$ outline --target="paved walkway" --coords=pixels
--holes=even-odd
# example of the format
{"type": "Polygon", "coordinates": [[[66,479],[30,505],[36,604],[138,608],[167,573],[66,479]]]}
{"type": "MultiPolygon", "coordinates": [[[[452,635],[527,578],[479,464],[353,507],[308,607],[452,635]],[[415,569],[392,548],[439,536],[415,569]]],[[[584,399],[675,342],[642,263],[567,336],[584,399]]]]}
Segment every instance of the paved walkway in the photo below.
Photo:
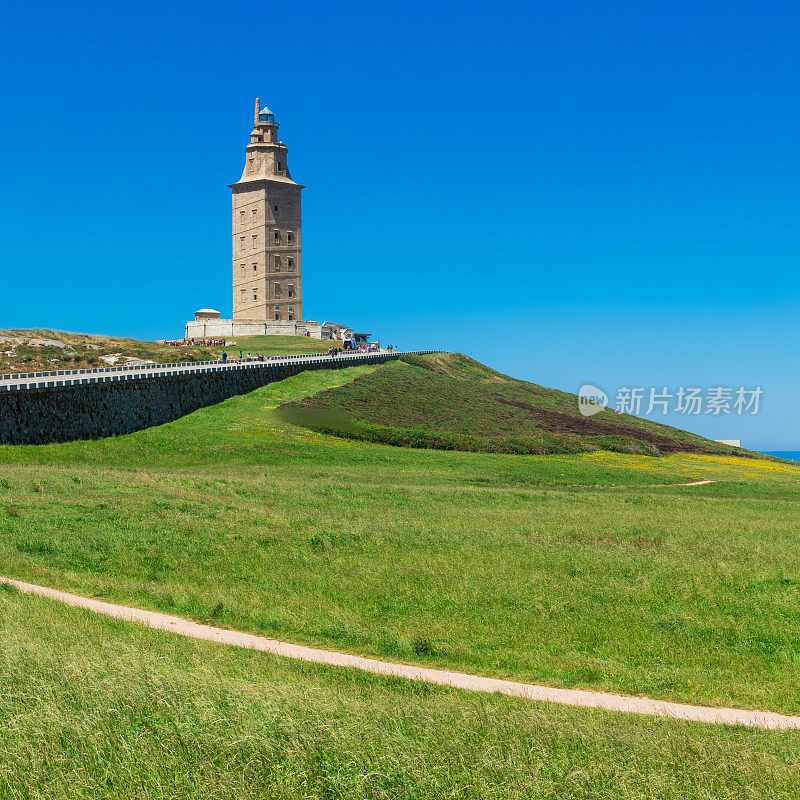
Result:
{"type": "Polygon", "coordinates": [[[147,378],[156,378],[187,373],[202,373],[263,368],[268,367],[326,362],[338,364],[349,361],[356,363],[377,363],[396,358],[405,352],[426,353],[435,351],[381,351],[371,353],[343,352],[336,356],[321,354],[298,355],[281,357],[267,357],[262,361],[254,359],[239,361],[232,359],[224,363],[219,361],[163,363],[142,364],[130,366],[114,366],[98,368],[0,375],[0,390],[19,390],[147,378]]]}
{"type": "Polygon", "coordinates": [[[253,649],[291,658],[349,668],[385,675],[404,678],[475,691],[504,694],[537,701],[710,723],[720,723],[770,729],[800,729],[800,717],[764,711],[698,706],[602,692],[548,687],[384,661],[277,641],[260,636],[212,627],[162,613],[112,604],[0,576],[0,582],[12,585],[24,592],[40,595],[109,616],[146,625],[152,628],[171,631],[185,636],[253,649]]]}

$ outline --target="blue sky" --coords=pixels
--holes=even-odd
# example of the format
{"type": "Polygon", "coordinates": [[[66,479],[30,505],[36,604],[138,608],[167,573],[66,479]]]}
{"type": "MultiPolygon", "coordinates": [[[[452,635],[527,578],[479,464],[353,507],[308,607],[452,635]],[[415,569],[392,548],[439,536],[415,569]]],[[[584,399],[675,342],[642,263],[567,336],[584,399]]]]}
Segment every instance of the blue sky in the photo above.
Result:
{"type": "Polygon", "coordinates": [[[465,352],[515,376],[572,391],[589,381],[613,395],[619,386],[762,386],[764,393],[758,416],[668,416],[667,421],[714,437],[739,438],[755,449],[800,449],[796,395],[800,189],[800,6],[787,2],[533,2],[281,3],[78,3],[6,8],[0,117],[1,327],[47,327],[150,338],[179,335],[194,308],[210,306],[230,315],[230,184],[241,172],[256,94],[275,111],[294,177],[304,185],[304,316],[342,321],[404,347],[434,347],[465,352]]]}

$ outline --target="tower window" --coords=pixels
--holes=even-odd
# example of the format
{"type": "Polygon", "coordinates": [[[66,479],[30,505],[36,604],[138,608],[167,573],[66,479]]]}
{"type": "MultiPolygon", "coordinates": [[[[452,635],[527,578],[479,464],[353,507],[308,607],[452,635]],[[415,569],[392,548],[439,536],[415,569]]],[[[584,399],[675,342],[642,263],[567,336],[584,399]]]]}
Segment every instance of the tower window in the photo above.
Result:
{"type": "Polygon", "coordinates": [[[274,296],[276,297],[280,297],[281,295],[281,286],[279,283],[275,283],[274,286],[274,296]]]}
{"type": "Polygon", "coordinates": [[[257,248],[258,244],[258,236],[253,234],[252,239],[252,245],[253,249],[257,248]]]}
{"type": "Polygon", "coordinates": [[[283,170],[282,162],[278,161],[277,164],[277,170],[278,172],[282,172],[283,170]]]}
{"type": "Polygon", "coordinates": [[[241,251],[245,250],[245,237],[241,236],[243,237],[240,237],[240,249],[241,251]]]}
{"type": "Polygon", "coordinates": [[[254,289],[253,294],[253,301],[256,302],[258,298],[257,293],[254,289]]]}
{"type": "Polygon", "coordinates": [[[280,233],[277,229],[274,232],[274,240],[276,243],[280,243],[280,233]]]}
{"type": "Polygon", "coordinates": [[[293,270],[294,268],[294,263],[293,259],[289,258],[287,261],[287,265],[289,270],[293,270]]]}
{"type": "Polygon", "coordinates": [[[240,226],[244,228],[245,222],[245,211],[243,210],[241,211],[240,212],[240,226]]]}
{"type": "Polygon", "coordinates": [[[254,274],[255,272],[256,274],[258,270],[258,266],[256,262],[255,261],[252,265],[254,274]]]}
{"type": "Polygon", "coordinates": [[[293,320],[293,314],[290,313],[288,316],[288,320],[291,321],[293,320]]]}
{"type": "Polygon", "coordinates": [[[288,287],[288,297],[292,298],[294,295],[294,286],[290,284],[288,287]]]}
{"type": "Polygon", "coordinates": [[[277,321],[281,320],[280,319],[280,315],[278,311],[276,311],[274,315],[274,319],[277,321]]]}
{"type": "Polygon", "coordinates": [[[280,307],[279,305],[275,305],[275,307],[274,305],[275,311],[279,311],[280,307]]]}
{"type": "Polygon", "coordinates": [[[280,256],[275,256],[274,262],[274,266],[276,271],[280,271],[281,265],[281,260],[280,256]]]}
{"type": "Polygon", "coordinates": [[[245,266],[244,264],[240,264],[240,277],[245,277],[245,266]]]}
{"type": "Polygon", "coordinates": [[[274,205],[273,207],[275,215],[276,214],[278,213],[278,205],[274,205]]]}
{"type": "Polygon", "coordinates": [[[288,232],[287,235],[287,239],[289,243],[292,243],[294,241],[293,234],[292,232],[288,232]]]}
{"type": "Polygon", "coordinates": [[[257,217],[258,212],[257,208],[253,208],[255,209],[252,209],[252,219],[256,221],[257,217]]]}

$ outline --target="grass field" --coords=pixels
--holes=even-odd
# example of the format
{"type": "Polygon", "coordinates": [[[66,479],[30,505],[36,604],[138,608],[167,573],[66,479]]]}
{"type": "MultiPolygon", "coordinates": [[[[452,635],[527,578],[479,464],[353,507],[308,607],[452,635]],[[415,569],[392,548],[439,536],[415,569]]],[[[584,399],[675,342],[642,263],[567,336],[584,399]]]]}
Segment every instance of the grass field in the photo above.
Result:
{"type": "Polygon", "coordinates": [[[268,356],[319,353],[326,352],[334,343],[341,347],[341,342],[336,343],[326,340],[320,340],[307,337],[297,336],[269,335],[265,336],[237,337],[235,346],[220,348],[213,348],[216,353],[220,353],[224,350],[228,352],[229,356],[238,357],[239,353],[268,356]]]}
{"type": "Polygon", "coordinates": [[[506,376],[463,355],[443,353],[428,356],[408,355],[350,383],[286,405],[281,410],[284,420],[316,430],[372,442],[423,448],[521,454],[572,453],[600,450],[652,455],[680,452],[741,455],[745,452],[663,424],[606,409],[587,417],[579,413],[578,396],[506,376]]]}
{"type": "Polygon", "coordinates": [[[12,799],[139,800],[195,799],[236,800],[323,798],[330,800],[521,800],[526,797],[544,800],[678,800],[759,798],[794,800],[800,793],[800,774],[796,733],[711,726],[535,704],[496,696],[477,695],[278,659],[267,655],[195,641],[123,623],[4,589],[0,589],[0,726],[3,732],[0,754],[0,797],[12,799]]]}
{"type": "Polygon", "coordinates": [[[661,458],[605,453],[552,456],[525,456],[401,449],[333,437],[288,425],[275,413],[278,406],[376,371],[376,366],[302,374],[163,426],[116,439],[45,446],[0,448],[0,564],[9,576],[290,640],[372,655],[557,685],[599,688],[693,702],[800,711],[795,675],[800,655],[800,552],[797,547],[798,468],[787,464],[717,456],[675,455],[661,458]],[[719,481],[701,488],[676,485],[701,478],[719,481]]]}
{"type": "Polygon", "coordinates": [[[14,341],[0,341],[0,374],[110,366],[104,356],[118,356],[116,363],[123,363],[127,357],[160,363],[186,361],[202,361],[219,359],[224,349],[231,356],[238,356],[240,351],[267,356],[325,352],[332,343],[301,336],[257,336],[236,338],[236,346],[223,348],[196,346],[178,347],[121,337],[111,337],[72,333],[46,329],[0,330],[0,338],[14,341]]]}

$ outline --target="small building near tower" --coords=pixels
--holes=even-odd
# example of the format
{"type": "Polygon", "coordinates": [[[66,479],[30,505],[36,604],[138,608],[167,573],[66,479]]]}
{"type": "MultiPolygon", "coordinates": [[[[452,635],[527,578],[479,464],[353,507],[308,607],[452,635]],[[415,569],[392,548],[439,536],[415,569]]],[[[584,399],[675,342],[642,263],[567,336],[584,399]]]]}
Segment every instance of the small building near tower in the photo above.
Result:
{"type": "Polygon", "coordinates": [[[195,312],[195,321],[199,321],[220,320],[221,312],[211,309],[201,309],[195,312]]]}

